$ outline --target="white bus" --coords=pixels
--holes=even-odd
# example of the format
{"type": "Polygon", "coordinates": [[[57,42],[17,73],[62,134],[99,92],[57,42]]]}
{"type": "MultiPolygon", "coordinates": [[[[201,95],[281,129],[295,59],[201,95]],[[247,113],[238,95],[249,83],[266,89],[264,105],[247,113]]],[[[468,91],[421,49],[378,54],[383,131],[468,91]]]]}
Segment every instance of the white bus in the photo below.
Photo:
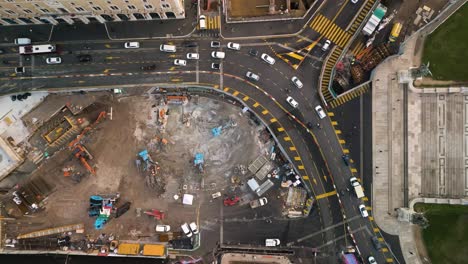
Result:
{"type": "Polygon", "coordinates": [[[46,53],[51,53],[56,51],[56,46],[51,44],[46,44],[44,45],[36,45],[20,46],[19,49],[19,54],[27,54],[46,53]]]}

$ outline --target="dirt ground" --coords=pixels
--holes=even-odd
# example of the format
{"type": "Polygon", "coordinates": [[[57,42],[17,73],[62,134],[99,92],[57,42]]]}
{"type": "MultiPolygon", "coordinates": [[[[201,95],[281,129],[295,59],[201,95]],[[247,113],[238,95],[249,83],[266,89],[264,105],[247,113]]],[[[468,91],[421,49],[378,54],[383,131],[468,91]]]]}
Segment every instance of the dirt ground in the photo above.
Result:
{"type": "Polygon", "coordinates": [[[248,116],[242,114],[241,109],[227,103],[205,98],[198,98],[196,103],[190,102],[186,105],[170,105],[167,126],[163,132],[157,124],[156,114],[160,107],[152,94],[141,95],[109,99],[101,104],[109,113],[112,106],[112,120],[108,117],[87,134],[84,144],[94,157],[91,162],[96,168],[96,175],[89,175],[79,183],[73,183],[70,178],[63,177],[62,169],[65,163],[74,161],[64,150],[45,163],[41,169],[48,174],[42,176],[55,183],[56,190],[45,200],[46,210],[36,215],[33,220],[28,220],[29,224],[17,229],[23,233],[45,228],[78,223],[85,224],[86,234],[96,238],[100,233],[113,234],[119,240],[158,241],[154,228],[157,223],[170,224],[173,231],[180,231],[180,225],[184,222],[198,222],[199,218],[198,212],[205,199],[215,192],[224,190],[229,186],[234,167],[241,165],[248,166],[258,155],[266,152],[269,146],[264,146],[259,139],[258,135],[261,128],[253,123],[248,116]],[[118,205],[128,201],[132,203],[130,210],[118,219],[111,219],[102,230],[94,230],[94,218],[88,217],[87,212],[90,195],[110,194],[119,192],[121,197],[118,205]],[[162,177],[166,183],[164,192],[159,192],[150,188],[146,185],[145,177],[135,164],[138,153],[146,148],[152,159],[157,162],[160,168],[157,177],[162,177]],[[205,171],[202,175],[193,164],[195,153],[204,153],[205,171]],[[159,222],[142,212],[151,209],[163,210],[166,214],[166,219],[159,222]],[[174,200],[174,194],[180,197],[185,193],[194,195],[194,205],[182,205],[181,198],[174,200]],[[221,134],[216,137],[212,134],[211,128],[228,125],[232,126],[222,130],[221,134]],[[167,139],[167,144],[154,144],[155,137],[167,139]],[[182,115],[189,116],[190,127],[182,123],[182,115]],[[136,208],[141,208],[141,215],[137,217],[136,208]]]}

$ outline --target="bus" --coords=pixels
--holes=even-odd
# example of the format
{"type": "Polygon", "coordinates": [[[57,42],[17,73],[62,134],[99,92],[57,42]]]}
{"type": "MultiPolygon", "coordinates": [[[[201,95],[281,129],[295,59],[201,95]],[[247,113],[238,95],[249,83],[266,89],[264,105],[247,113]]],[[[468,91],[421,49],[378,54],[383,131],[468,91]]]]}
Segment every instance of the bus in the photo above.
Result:
{"type": "Polygon", "coordinates": [[[43,45],[36,45],[20,46],[19,49],[19,54],[28,54],[47,53],[51,53],[56,51],[56,46],[51,44],[45,44],[43,45]]]}
{"type": "Polygon", "coordinates": [[[402,24],[398,22],[394,24],[389,37],[389,41],[391,42],[395,42],[400,34],[402,28],[402,24]]]}

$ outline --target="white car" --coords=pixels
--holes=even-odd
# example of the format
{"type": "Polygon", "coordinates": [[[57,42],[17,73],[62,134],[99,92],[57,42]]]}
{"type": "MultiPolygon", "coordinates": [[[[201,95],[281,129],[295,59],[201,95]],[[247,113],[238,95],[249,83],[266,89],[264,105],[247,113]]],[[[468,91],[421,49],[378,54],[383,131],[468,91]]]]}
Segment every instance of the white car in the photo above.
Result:
{"type": "Polygon", "coordinates": [[[273,65],[275,63],[275,59],[265,53],[264,52],[261,56],[261,59],[265,61],[267,63],[271,65],[273,65]]]}
{"type": "Polygon", "coordinates": [[[187,223],[183,223],[185,224],[181,225],[181,228],[186,236],[190,238],[193,235],[190,229],[188,224],[187,223]]]}
{"type": "Polygon", "coordinates": [[[331,41],[330,40],[326,40],[323,46],[322,47],[322,51],[326,51],[328,50],[330,45],[331,45],[331,41]]]}
{"type": "Polygon", "coordinates": [[[199,54],[197,53],[187,53],[186,58],[187,56],[187,60],[188,59],[198,60],[199,58],[199,54]]]}
{"type": "Polygon", "coordinates": [[[369,256],[368,259],[369,264],[377,264],[377,263],[374,257],[373,256],[369,256]]]}
{"type": "Polygon", "coordinates": [[[195,234],[195,235],[199,233],[198,227],[197,226],[195,222],[191,222],[189,226],[193,234],[195,234]]]}
{"type": "Polygon", "coordinates": [[[358,0],[352,0],[350,1],[354,4],[358,3],[358,0]]]}
{"type": "Polygon", "coordinates": [[[259,81],[259,76],[256,74],[249,71],[246,73],[246,77],[252,80],[259,81]]]}
{"type": "Polygon", "coordinates": [[[359,205],[359,209],[362,216],[363,217],[365,218],[369,216],[367,211],[365,207],[365,205],[361,205],[363,204],[359,205]]]}
{"type": "Polygon", "coordinates": [[[269,247],[273,247],[281,245],[280,244],[280,240],[278,239],[266,239],[265,242],[265,246],[269,247]]]}
{"type": "Polygon", "coordinates": [[[169,232],[170,230],[170,226],[168,225],[156,225],[156,232],[169,232]]]}
{"type": "Polygon", "coordinates": [[[46,58],[46,63],[49,64],[60,64],[62,61],[60,57],[48,57],[50,58],[46,58]]]}
{"type": "Polygon", "coordinates": [[[240,50],[240,44],[231,42],[230,41],[227,45],[228,50],[229,49],[236,50],[240,50]]]}
{"type": "Polygon", "coordinates": [[[138,48],[140,47],[140,43],[138,42],[125,42],[124,47],[128,49],[133,49],[138,48]]]}
{"type": "Polygon", "coordinates": [[[286,100],[292,107],[297,108],[298,106],[298,102],[294,100],[291,96],[288,96],[286,100]]]}
{"type": "Polygon", "coordinates": [[[220,59],[224,59],[225,57],[225,52],[217,51],[213,51],[211,54],[212,57],[215,58],[220,59]]]}
{"type": "Polygon", "coordinates": [[[326,115],[323,109],[320,105],[317,105],[315,108],[315,110],[317,113],[320,119],[322,119],[326,117],[326,115]]]}
{"type": "Polygon", "coordinates": [[[175,59],[174,61],[174,65],[181,66],[186,66],[187,63],[186,60],[179,59],[175,59]]]}
{"type": "Polygon", "coordinates": [[[293,83],[297,88],[301,88],[303,87],[303,83],[297,78],[299,77],[293,76],[291,79],[291,80],[293,83]]]}

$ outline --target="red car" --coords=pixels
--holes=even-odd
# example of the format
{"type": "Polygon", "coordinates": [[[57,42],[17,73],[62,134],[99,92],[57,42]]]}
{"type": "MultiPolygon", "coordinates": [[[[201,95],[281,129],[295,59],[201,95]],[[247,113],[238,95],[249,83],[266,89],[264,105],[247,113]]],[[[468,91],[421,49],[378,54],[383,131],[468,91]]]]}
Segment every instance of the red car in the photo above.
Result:
{"type": "Polygon", "coordinates": [[[225,198],[223,202],[224,202],[224,206],[233,206],[239,202],[240,201],[240,197],[236,196],[232,197],[229,197],[225,198]]]}

